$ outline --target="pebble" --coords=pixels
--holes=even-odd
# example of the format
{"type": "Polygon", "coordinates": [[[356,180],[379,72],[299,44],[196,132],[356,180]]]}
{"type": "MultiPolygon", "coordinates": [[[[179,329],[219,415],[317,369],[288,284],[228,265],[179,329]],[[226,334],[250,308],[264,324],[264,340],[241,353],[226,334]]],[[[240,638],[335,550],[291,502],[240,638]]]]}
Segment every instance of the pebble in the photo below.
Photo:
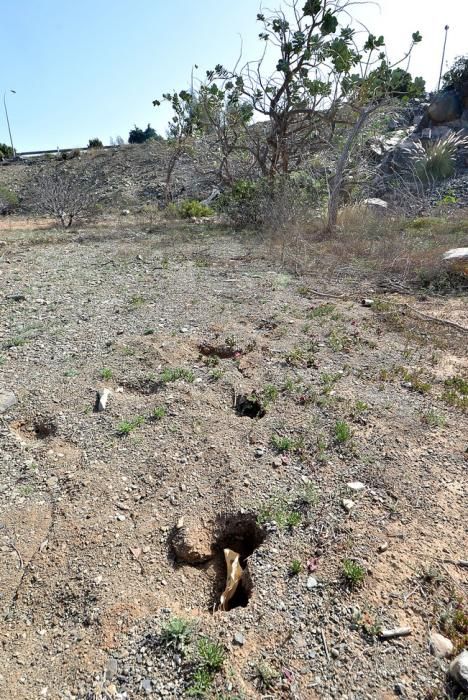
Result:
{"type": "Polygon", "coordinates": [[[360,491],[364,489],[365,489],[365,484],[359,481],[355,481],[347,483],[347,488],[354,491],[360,491]]]}
{"type": "Polygon", "coordinates": [[[453,651],[453,643],[447,638],[440,634],[436,632],[432,631],[430,634],[430,642],[431,652],[436,656],[440,658],[444,658],[451,655],[453,651]]]}
{"type": "Polygon", "coordinates": [[[3,413],[13,406],[17,403],[17,399],[14,393],[10,391],[0,391],[0,413],[3,413]]]}
{"type": "Polygon", "coordinates": [[[316,578],[312,576],[309,576],[307,580],[307,584],[306,584],[308,589],[311,590],[317,587],[318,586],[318,582],[316,578]]]}
{"type": "Polygon", "coordinates": [[[150,679],[145,678],[142,682],[141,685],[142,689],[148,694],[151,693],[152,689],[152,683],[150,679]]]}
{"type": "Polygon", "coordinates": [[[245,638],[243,634],[239,632],[236,632],[234,635],[234,643],[240,646],[243,646],[245,642],[245,638]]]}
{"type": "Polygon", "coordinates": [[[106,679],[111,680],[114,678],[117,673],[118,667],[118,663],[116,659],[112,657],[110,657],[107,661],[106,665],[105,672],[106,679]]]}
{"type": "Polygon", "coordinates": [[[272,466],[275,468],[278,468],[282,466],[282,461],[281,457],[275,457],[272,462],[272,466]]]}
{"type": "Polygon", "coordinates": [[[255,451],[255,457],[258,458],[262,457],[265,453],[265,448],[263,447],[257,447],[255,451]]]}
{"type": "Polygon", "coordinates": [[[343,499],[342,502],[342,507],[349,513],[354,506],[356,504],[350,499],[343,499]]]}

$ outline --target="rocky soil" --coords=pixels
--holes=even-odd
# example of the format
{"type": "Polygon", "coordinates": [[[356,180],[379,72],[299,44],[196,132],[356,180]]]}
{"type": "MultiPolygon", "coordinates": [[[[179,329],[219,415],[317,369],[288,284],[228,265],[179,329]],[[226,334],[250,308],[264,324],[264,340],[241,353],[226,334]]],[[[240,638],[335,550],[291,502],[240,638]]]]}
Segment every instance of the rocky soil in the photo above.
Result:
{"type": "Polygon", "coordinates": [[[462,690],[446,679],[448,664],[467,644],[466,559],[467,378],[466,330],[420,318],[413,310],[466,326],[466,296],[412,298],[377,294],[365,284],[288,275],[264,256],[253,238],[197,227],[169,228],[150,234],[130,225],[65,233],[6,227],[1,231],[0,422],[0,696],[6,700],[120,698],[272,698],[373,700],[400,697],[416,700],[461,697],[462,690]],[[217,609],[225,582],[224,547],[240,552],[246,572],[229,612],[217,609]],[[96,412],[96,391],[111,390],[105,410],[96,412]],[[222,655],[217,662],[206,651],[205,637],[222,655]],[[431,645],[429,636],[437,632],[446,640],[431,645]]]}

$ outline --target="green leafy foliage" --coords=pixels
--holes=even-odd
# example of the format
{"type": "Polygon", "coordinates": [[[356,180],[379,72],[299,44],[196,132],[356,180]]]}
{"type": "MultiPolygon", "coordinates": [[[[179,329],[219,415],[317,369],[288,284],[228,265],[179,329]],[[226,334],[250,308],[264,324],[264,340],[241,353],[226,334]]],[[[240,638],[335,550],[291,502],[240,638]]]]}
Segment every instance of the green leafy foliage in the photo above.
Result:
{"type": "Polygon", "coordinates": [[[155,130],[148,123],[147,128],[143,130],[135,125],[133,129],[129,132],[129,136],[128,140],[129,144],[140,144],[146,142],[150,140],[162,140],[155,130]]]}
{"type": "Polygon", "coordinates": [[[206,218],[212,216],[214,212],[208,205],[203,204],[197,200],[188,200],[176,205],[169,205],[168,209],[168,213],[183,219],[198,218],[206,218]]]}
{"type": "Polygon", "coordinates": [[[355,561],[348,559],[344,559],[342,567],[342,576],[347,586],[352,589],[355,589],[359,587],[363,584],[366,574],[365,568],[355,561]]]}
{"type": "Polygon", "coordinates": [[[93,138],[89,140],[88,144],[88,148],[90,149],[97,148],[95,149],[103,148],[103,144],[101,140],[98,138],[93,138]]]}
{"type": "Polygon", "coordinates": [[[192,371],[185,368],[175,367],[177,368],[167,368],[161,373],[160,378],[161,383],[170,383],[175,382],[179,380],[183,380],[191,383],[195,380],[195,376],[192,371]]]}
{"type": "Polygon", "coordinates": [[[468,81],[468,55],[457,57],[450,69],[443,75],[442,82],[444,88],[458,88],[468,81]]]}
{"type": "Polygon", "coordinates": [[[183,653],[185,652],[186,648],[190,641],[193,633],[193,624],[184,618],[172,617],[166,625],[162,628],[160,636],[162,642],[165,647],[183,653]]]}
{"type": "Polygon", "coordinates": [[[143,424],[145,420],[143,416],[138,416],[133,419],[122,421],[117,428],[117,434],[122,437],[129,435],[135,428],[139,427],[143,424]]]}
{"type": "Polygon", "coordinates": [[[13,150],[11,147],[4,143],[0,143],[0,161],[4,159],[11,158],[13,155],[13,150]]]}
{"type": "Polygon", "coordinates": [[[0,214],[7,214],[12,212],[18,207],[19,203],[19,199],[17,195],[12,191],[5,187],[0,186],[0,214]]]}

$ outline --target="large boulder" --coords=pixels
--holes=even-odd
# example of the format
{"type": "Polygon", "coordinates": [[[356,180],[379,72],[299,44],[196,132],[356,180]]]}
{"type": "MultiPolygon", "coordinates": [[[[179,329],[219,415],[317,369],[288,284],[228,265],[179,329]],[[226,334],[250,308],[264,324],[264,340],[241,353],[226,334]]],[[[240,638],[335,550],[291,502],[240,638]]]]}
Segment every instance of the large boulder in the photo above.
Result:
{"type": "Polygon", "coordinates": [[[440,123],[450,122],[459,119],[463,110],[462,103],[460,97],[455,90],[448,90],[438,93],[434,96],[428,108],[428,116],[433,122],[440,123]]]}

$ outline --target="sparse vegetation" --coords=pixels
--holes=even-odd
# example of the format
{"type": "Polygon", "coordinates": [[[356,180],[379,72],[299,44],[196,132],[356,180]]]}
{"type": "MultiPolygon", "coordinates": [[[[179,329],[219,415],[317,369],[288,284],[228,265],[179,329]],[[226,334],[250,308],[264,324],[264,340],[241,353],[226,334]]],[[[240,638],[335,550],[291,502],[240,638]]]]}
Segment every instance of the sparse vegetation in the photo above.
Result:
{"type": "Polygon", "coordinates": [[[446,423],[445,417],[439,413],[433,407],[427,411],[421,414],[421,421],[430,427],[444,427],[446,423]]]}
{"type": "Polygon", "coordinates": [[[342,576],[346,585],[351,589],[359,588],[363,583],[365,578],[366,572],[363,566],[351,559],[344,559],[342,566],[342,576]]]}
{"type": "Polygon", "coordinates": [[[299,525],[302,520],[302,514],[296,507],[296,505],[287,498],[283,496],[278,496],[272,498],[258,510],[258,520],[261,525],[267,522],[275,522],[279,529],[291,528],[299,525]]]}
{"type": "Polygon", "coordinates": [[[126,420],[121,422],[117,427],[117,434],[122,437],[128,435],[135,429],[143,424],[145,420],[143,416],[137,416],[130,420],[126,420]]]}
{"type": "Polygon", "coordinates": [[[460,376],[454,376],[444,381],[444,392],[442,396],[443,401],[449,405],[465,410],[468,409],[468,380],[467,380],[460,376]]]}
{"type": "Polygon", "coordinates": [[[169,214],[183,219],[200,218],[206,218],[212,216],[214,212],[210,207],[196,200],[188,200],[177,205],[173,204],[169,205],[167,212],[169,214]]]}
{"type": "Polygon", "coordinates": [[[170,648],[183,654],[192,638],[193,630],[193,624],[189,621],[183,618],[176,617],[172,617],[162,629],[160,635],[161,641],[165,647],[170,648]]]}
{"type": "Polygon", "coordinates": [[[113,374],[112,370],[109,368],[103,368],[101,371],[101,378],[105,380],[109,380],[112,378],[113,374]]]}
{"type": "Polygon", "coordinates": [[[302,564],[300,560],[296,559],[293,559],[291,563],[289,571],[291,576],[296,576],[301,572],[302,568],[302,564]]]}
{"type": "Polygon", "coordinates": [[[153,409],[152,415],[153,419],[157,421],[161,420],[165,417],[167,412],[165,407],[161,406],[158,406],[153,409]]]}
{"type": "Polygon", "coordinates": [[[102,197],[102,190],[99,182],[91,174],[79,176],[67,170],[57,169],[49,171],[44,169],[36,178],[31,187],[28,197],[34,202],[34,206],[40,213],[55,217],[63,228],[70,228],[79,217],[84,217],[91,214],[102,197]]]}
{"type": "Polygon", "coordinates": [[[334,439],[337,444],[341,445],[347,443],[351,439],[352,435],[352,431],[350,425],[343,420],[339,420],[335,423],[334,430],[334,439]]]}
{"type": "Polygon", "coordinates": [[[181,380],[186,381],[190,383],[194,382],[195,376],[193,372],[185,368],[176,367],[174,368],[167,368],[162,372],[160,376],[160,380],[163,384],[177,382],[175,381],[181,380]]]}

